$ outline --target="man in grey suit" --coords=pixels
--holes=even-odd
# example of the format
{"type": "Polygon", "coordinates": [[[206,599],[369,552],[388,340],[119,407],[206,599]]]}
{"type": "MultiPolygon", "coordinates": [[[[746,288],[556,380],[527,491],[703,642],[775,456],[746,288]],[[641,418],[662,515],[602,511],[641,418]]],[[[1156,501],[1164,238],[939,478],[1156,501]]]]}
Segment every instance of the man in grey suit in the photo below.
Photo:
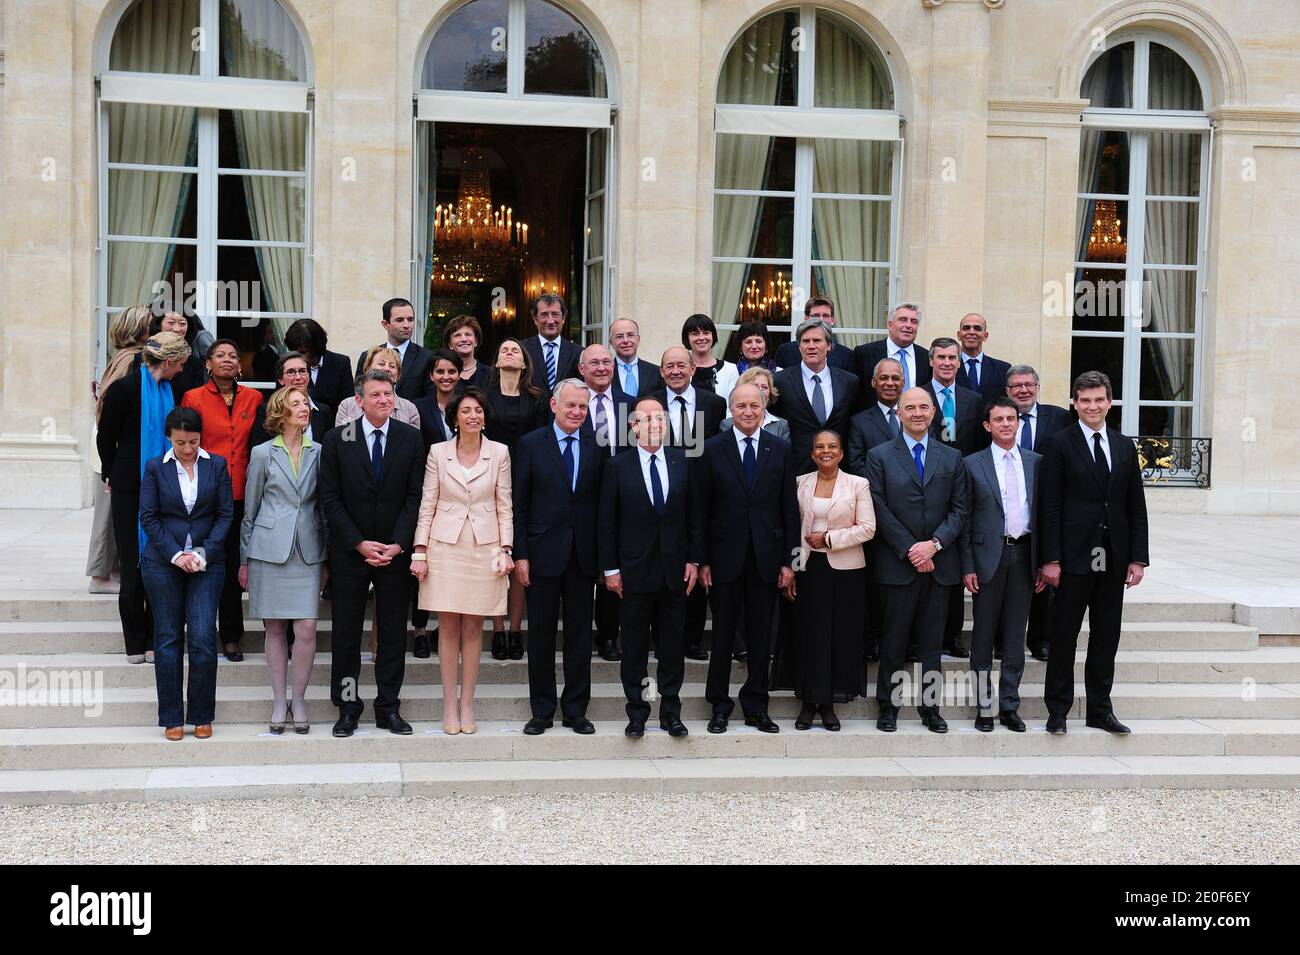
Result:
{"type": "Polygon", "coordinates": [[[1041,456],[1016,444],[1020,411],[1010,397],[993,398],[986,407],[984,426],[992,438],[991,446],[962,460],[970,490],[970,516],[959,540],[964,586],[972,593],[974,621],[970,667],[976,678],[978,705],[975,728],[984,733],[994,729],[991,671],[994,644],[1000,645],[1002,652],[997,705],[1001,723],[1017,733],[1026,731],[1019,714],[1019,685],[1025,663],[1025,632],[1033,589],[1043,589],[1042,574],[1036,574],[1037,556],[1033,535],[1037,477],[1041,456]]]}
{"type": "Polygon", "coordinates": [[[917,702],[922,721],[933,733],[947,733],[947,725],[939,711],[942,696],[941,643],[948,598],[962,576],[957,545],[969,511],[969,491],[960,452],[944,445],[928,433],[936,408],[928,388],[910,388],[901,395],[899,407],[903,433],[892,441],[875,447],[868,453],[866,475],[870,483],[877,522],[875,576],[883,596],[885,619],[876,692],[879,709],[877,728],[885,732],[895,732],[900,699],[895,697],[894,686],[905,681],[904,660],[909,636],[915,633],[924,673],[917,702]]]}

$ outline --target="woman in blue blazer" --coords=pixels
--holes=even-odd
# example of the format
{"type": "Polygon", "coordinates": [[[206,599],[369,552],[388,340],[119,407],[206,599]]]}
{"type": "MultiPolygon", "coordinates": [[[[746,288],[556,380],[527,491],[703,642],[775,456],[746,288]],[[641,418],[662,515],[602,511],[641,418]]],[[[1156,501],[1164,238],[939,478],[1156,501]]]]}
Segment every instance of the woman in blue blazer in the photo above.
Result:
{"type": "Polygon", "coordinates": [[[168,413],[163,430],[172,447],[165,455],[147,461],[140,488],[141,574],[153,612],[156,680],[159,705],[159,721],[168,740],[181,740],[186,721],[194,725],[196,738],[210,738],[215,711],[217,655],[216,618],[225,575],[225,539],[232,530],[233,507],[232,486],[226,463],[220,456],[211,456],[199,446],[203,422],[197,410],[181,407],[168,413]],[[188,682],[188,720],[182,690],[184,658],[182,644],[187,638],[190,667],[188,682]]]}

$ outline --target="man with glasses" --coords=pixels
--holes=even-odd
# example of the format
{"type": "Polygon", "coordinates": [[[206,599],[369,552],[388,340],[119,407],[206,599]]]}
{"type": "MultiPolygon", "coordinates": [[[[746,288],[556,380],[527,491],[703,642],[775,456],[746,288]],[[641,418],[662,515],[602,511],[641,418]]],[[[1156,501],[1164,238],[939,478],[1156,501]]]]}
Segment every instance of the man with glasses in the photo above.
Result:
{"type": "Polygon", "coordinates": [[[1006,374],[1010,367],[1009,363],[985,354],[983,349],[989,335],[986,319],[978,313],[971,312],[962,317],[956,336],[961,345],[960,366],[957,375],[957,384],[979,393],[987,403],[994,398],[1005,396],[1006,374]]]}
{"type": "Polygon", "coordinates": [[[613,388],[624,402],[629,402],[663,388],[663,383],[658,365],[639,358],[638,352],[641,337],[638,324],[629,318],[620,318],[612,323],[609,330],[609,342],[615,354],[615,373],[613,379],[613,388]]]}
{"type": "MultiPolygon", "coordinates": [[[[311,416],[305,437],[318,444],[335,424],[335,409],[324,403],[311,398],[309,391],[310,379],[309,365],[305,355],[290,351],[279,358],[274,369],[274,377],[278,387],[296,387],[307,393],[311,408],[311,416]]],[[[265,430],[265,416],[266,402],[261,402],[251,434],[251,446],[256,446],[272,439],[272,435],[265,430]]]]}

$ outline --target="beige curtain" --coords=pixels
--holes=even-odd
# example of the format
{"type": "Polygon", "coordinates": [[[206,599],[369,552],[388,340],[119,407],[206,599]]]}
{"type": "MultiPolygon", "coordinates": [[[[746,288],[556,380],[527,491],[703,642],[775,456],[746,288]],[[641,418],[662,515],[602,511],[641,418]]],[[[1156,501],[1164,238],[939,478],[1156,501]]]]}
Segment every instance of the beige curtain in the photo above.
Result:
{"type": "MultiPolygon", "coordinates": [[[[142,0],[121,20],[110,50],[109,70],[180,74],[197,73],[198,57],[188,40],[193,25],[198,23],[200,0],[142,0]]],[[[186,107],[113,103],[107,105],[109,162],[172,165],[189,165],[195,133],[195,109],[186,107]]],[[[194,176],[184,174],[118,171],[108,176],[108,230],[111,235],[175,236],[194,176]]],[[[172,247],[165,243],[115,242],[109,246],[108,305],[118,308],[151,300],[155,283],[167,275],[172,247]]]]}

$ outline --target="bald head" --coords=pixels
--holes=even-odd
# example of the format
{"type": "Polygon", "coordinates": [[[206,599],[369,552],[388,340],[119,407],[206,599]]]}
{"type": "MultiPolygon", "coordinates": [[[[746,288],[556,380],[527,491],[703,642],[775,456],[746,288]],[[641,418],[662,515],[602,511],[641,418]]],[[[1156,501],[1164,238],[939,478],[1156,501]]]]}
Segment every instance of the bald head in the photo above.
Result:
{"type": "Polygon", "coordinates": [[[899,417],[905,432],[915,440],[919,440],[927,433],[935,411],[933,396],[928,389],[917,387],[905,389],[899,399],[899,417]]]}
{"type": "Polygon", "coordinates": [[[661,360],[661,374],[668,389],[677,394],[682,394],[690,385],[695,367],[694,361],[689,350],[681,346],[672,346],[664,351],[661,360]]]}
{"type": "Polygon", "coordinates": [[[593,344],[586,347],[581,353],[578,365],[578,371],[586,385],[594,392],[605,392],[609,387],[613,376],[614,364],[609,351],[603,344],[593,344]]]}
{"type": "Polygon", "coordinates": [[[957,333],[958,340],[965,355],[972,357],[980,354],[988,337],[987,321],[980,313],[970,312],[962,317],[957,333]]]}
{"type": "Polygon", "coordinates": [[[729,397],[729,404],[734,428],[747,436],[754,436],[761,426],[765,415],[765,399],[760,389],[754,384],[744,384],[734,387],[729,397]]]}

